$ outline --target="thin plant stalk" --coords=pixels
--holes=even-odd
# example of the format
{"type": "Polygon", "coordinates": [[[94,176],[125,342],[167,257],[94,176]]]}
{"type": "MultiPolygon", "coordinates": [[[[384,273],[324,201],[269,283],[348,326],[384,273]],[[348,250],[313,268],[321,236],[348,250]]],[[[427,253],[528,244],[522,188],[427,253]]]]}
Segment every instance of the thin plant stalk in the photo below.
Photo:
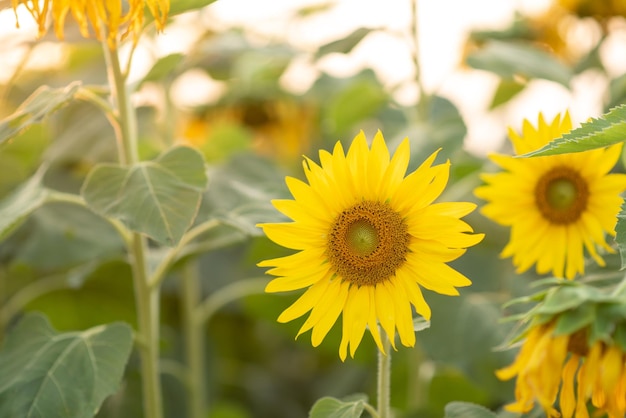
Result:
{"type": "Polygon", "coordinates": [[[412,57],[415,73],[415,81],[417,85],[419,93],[419,102],[417,107],[419,111],[419,118],[424,119],[427,117],[428,104],[430,99],[425,90],[422,79],[422,75],[420,59],[420,38],[419,33],[420,29],[419,24],[419,0],[411,0],[410,4],[411,10],[411,18],[410,35],[413,41],[412,57]]]}
{"type": "MultiPolygon", "coordinates": [[[[128,244],[129,260],[133,275],[138,327],[137,337],[141,366],[144,417],[149,418],[163,418],[162,399],[162,391],[159,367],[159,342],[160,286],[150,286],[146,239],[140,233],[132,232],[128,244]]],[[[138,155],[136,121],[136,115],[132,106],[126,84],[126,76],[122,73],[117,49],[110,47],[105,40],[103,46],[108,69],[110,83],[120,129],[116,131],[117,138],[119,162],[124,165],[136,164],[139,160],[138,155]]]]}
{"type": "Polygon", "coordinates": [[[381,351],[378,352],[377,388],[377,400],[378,418],[391,418],[390,401],[390,389],[391,367],[391,346],[389,338],[385,332],[382,333],[384,353],[381,351]]]}
{"type": "Polygon", "coordinates": [[[184,337],[185,347],[187,395],[188,414],[190,418],[206,418],[206,387],[204,377],[205,364],[204,355],[203,322],[197,320],[195,313],[202,295],[198,270],[198,264],[196,260],[186,262],[182,272],[180,289],[181,303],[182,329],[184,337]]]}

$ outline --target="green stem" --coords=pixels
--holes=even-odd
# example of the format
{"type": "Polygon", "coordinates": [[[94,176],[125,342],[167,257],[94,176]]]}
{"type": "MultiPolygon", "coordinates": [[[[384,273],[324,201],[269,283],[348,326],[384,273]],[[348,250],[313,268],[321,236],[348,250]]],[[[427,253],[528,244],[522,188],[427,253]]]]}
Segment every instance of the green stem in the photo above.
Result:
{"type": "Polygon", "coordinates": [[[139,233],[133,233],[130,251],[130,262],[133,274],[138,326],[138,338],[140,342],[138,346],[141,359],[141,368],[143,391],[143,400],[145,418],[162,418],[162,392],[159,368],[159,307],[160,287],[150,287],[148,281],[145,240],[139,233]]]}
{"type": "Polygon", "coordinates": [[[113,98],[117,106],[118,117],[120,128],[119,134],[117,136],[118,142],[119,158],[121,165],[130,165],[139,161],[138,154],[136,123],[136,118],[133,107],[130,102],[130,96],[126,86],[126,79],[121,70],[119,58],[116,50],[111,50],[104,40],[103,45],[105,53],[105,57],[109,73],[109,79],[112,85],[112,92],[113,98]]]}
{"type": "Polygon", "coordinates": [[[204,323],[208,322],[215,312],[228,303],[248,295],[263,293],[264,289],[267,284],[267,278],[252,278],[235,281],[221,288],[205,299],[197,308],[195,312],[196,320],[200,323],[204,323]]]}
{"type": "Polygon", "coordinates": [[[364,406],[365,411],[367,411],[370,415],[373,418],[380,418],[380,417],[377,411],[374,407],[367,403],[365,403],[364,406]]]}
{"type": "Polygon", "coordinates": [[[197,320],[194,313],[199,303],[202,294],[201,289],[197,261],[193,260],[185,264],[181,278],[181,303],[182,329],[184,337],[187,378],[188,413],[190,418],[204,418],[206,414],[204,370],[205,370],[204,357],[203,323],[197,320]]]}
{"type": "MultiPolygon", "coordinates": [[[[138,347],[141,363],[143,405],[145,418],[163,418],[162,399],[162,392],[159,368],[159,304],[160,286],[150,286],[147,258],[147,247],[146,240],[140,233],[132,232],[128,241],[129,261],[132,269],[136,304],[138,332],[137,338],[139,342],[138,347]]],[[[116,48],[110,48],[105,40],[103,45],[114,102],[118,113],[119,129],[117,133],[119,161],[123,165],[133,165],[139,162],[136,122],[136,115],[130,101],[130,95],[126,85],[126,78],[121,69],[119,58],[116,48]]]]}
{"type": "Polygon", "coordinates": [[[182,250],[193,240],[203,234],[218,226],[220,222],[216,219],[212,219],[212,220],[199,224],[184,234],[177,246],[169,250],[168,252],[162,260],[157,266],[152,274],[149,282],[151,287],[156,287],[160,285],[164,279],[166,273],[169,269],[177,260],[182,250]]]}
{"type": "Polygon", "coordinates": [[[3,304],[0,310],[0,330],[5,328],[11,319],[30,302],[52,291],[68,288],[68,282],[66,274],[58,274],[39,279],[22,288],[3,304]]]}
{"type": "Polygon", "coordinates": [[[423,120],[427,119],[428,106],[430,98],[426,92],[423,84],[420,60],[420,48],[418,4],[419,0],[411,0],[411,37],[413,40],[413,49],[412,58],[415,68],[415,80],[417,84],[419,93],[419,100],[417,108],[419,112],[418,117],[423,120]]]}
{"type": "Polygon", "coordinates": [[[389,338],[385,332],[383,332],[383,346],[385,353],[381,351],[378,352],[378,367],[377,394],[378,418],[391,418],[390,405],[390,388],[391,366],[391,346],[389,338]]]}

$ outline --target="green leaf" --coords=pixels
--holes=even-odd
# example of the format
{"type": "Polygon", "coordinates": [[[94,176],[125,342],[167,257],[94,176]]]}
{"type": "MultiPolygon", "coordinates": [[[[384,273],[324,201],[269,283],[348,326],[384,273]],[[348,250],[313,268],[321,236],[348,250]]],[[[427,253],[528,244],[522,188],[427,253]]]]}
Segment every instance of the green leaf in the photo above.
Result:
{"type": "Polygon", "coordinates": [[[479,405],[465,402],[452,402],[445,406],[445,414],[444,418],[495,418],[496,414],[484,407],[479,405]]]}
{"type": "Polygon", "coordinates": [[[341,53],[346,54],[352,51],[352,49],[358,45],[366,36],[377,29],[361,27],[355,30],[344,38],[336,40],[321,46],[319,48],[315,54],[315,60],[331,53],[341,53]]]}
{"type": "Polygon", "coordinates": [[[0,202],[0,242],[23,223],[30,214],[45,203],[50,197],[50,191],[42,186],[41,181],[45,170],[41,169],[29,180],[0,202]]]}
{"type": "Polygon", "coordinates": [[[95,415],[105,398],[117,391],[132,347],[133,336],[131,328],[123,322],[99,326],[82,332],[57,333],[43,316],[36,314],[29,314],[17,325],[8,336],[0,353],[0,416],[7,417],[40,418],[83,418],[95,415]]]}
{"type": "Polygon", "coordinates": [[[200,9],[211,4],[217,0],[175,0],[171,2],[169,14],[170,17],[173,16],[190,11],[200,9]]]}
{"type": "Polygon", "coordinates": [[[175,74],[175,70],[181,63],[185,57],[182,53],[173,53],[159,59],[152,67],[143,79],[142,79],[140,84],[148,82],[157,82],[165,79],[168,77],[173,77],[175,74]]]}
{"type": "Polygon", "coordinates": [[[96,213],[119,220],[132,230],[143,233],[163,244],[176,245],[194,220],[198,210],[202,194],[207,184],[204,160],[196,150],[186,147],[176,147],[163,154],[154,161],[143,162],[127,167],[110,164],[100,164],[91,171],[84,183],[82,193],[86,202],[96,213]]]}
{"type": "Polygon", "coordinates": [[[617,221],[615,229],[616,233],[615,240],[618,246],[619,251],[621,260],[621,268],[622,270],[626,268],[626,200],[622,204],[621,209],[617,216],[617,221]]]}
{"type": "Polygon", "coordinates": [[[489,108],[491,110],[501,105],[506,103],[514,97],[519,93],[525,88],[525,84],[513,80],[507,79],[502,79],[499,83],[489,108]]]}
{"type": "Polygon", "coordinates": [[[9,116],[0,122],[0,145],[19,134],[31,125],[39,123],[44,120],[47,116],[73,100],[80,87],[80,82],[74,82],[65,87],[53,89],[47,86],[42,86],[32,93],[13,114],[9,116]]]}
{"type": "Polygon", "coordinates": [[[576,286],[561,286],[553,289],[546,297],[541,305],[537,309],[537,313],[542,314],[548,314],[550,315],[562,312],[566,310],[574,308],[578,306],[586,299],[585,295],[584,288],[576,286]]]}
{"type": "Polygon", "coordinates": [[[362,398],[348,401],[344,401],[331,397],[323,397],[315,403],[309,413],[309,418],[358,418],[362,415],[366,401],[362,398]]]}
{"type": "Polygon", "coordinates": [[[557,335],[569,335],[592,323],[596,316],[596,305],[592,303],[587,303],[578,306],[570,311],[562,313],[559,317],[557,321],[554,333],[557,335]]]}
{"type": "Polygon", "coordinates": [[[467,62],[471,67],[492,72],[504,78],[511,79],[518,77],[526,79],[538,78],[553,81],[568,87],[573,72],[549,53],[527,44],[498,41],[494,40],[487,43],[484,48],[467,57],[467,62]]]}
{"type": "Polygon", "coordinates": [[[523,155],[522,157],[554,155],[568,153],[581,152],[604,147],[620,143],[626,141],[626,105],[621,105],[612,109],[607,113],[601,117],[582,124],[579,128],[575,129],[552,141],[538,150],[523,155]]]}

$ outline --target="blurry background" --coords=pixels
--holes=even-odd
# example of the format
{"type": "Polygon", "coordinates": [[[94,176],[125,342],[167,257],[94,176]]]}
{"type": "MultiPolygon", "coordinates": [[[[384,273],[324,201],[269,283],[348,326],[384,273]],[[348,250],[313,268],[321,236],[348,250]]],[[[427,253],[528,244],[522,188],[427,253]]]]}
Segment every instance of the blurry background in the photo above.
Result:
{"type": "MultiPolygon", "coordinates": [[[[493,169],[484,156],[491,151],[509,152],[506,128],[520,129],[524,117],[535,123],[539,111],[548,118],[569,109],[576,124],[623,102],[626,97],[626,4],[620,0],[454,0],[420,1],[414,18],[414,1],[220,0],[201,10],[174,16],[163,34],[156,35],[150,26],[134,54],[131,78],[137,92],[133,96],[140,120],[141,153],[145,160],[180,142],[198,148],[210,164],[210,184],[199,216],[220,218],[224,223],[186,259],[198,264],[206,296],[233,282],[263,275],[256,262],[289,253],[261,237],[255,223],[280,219],[268,200],[287,196],[284,175],[301,176],[302,154],[317,159],[318,148],[330,149],[338,139],[348,143],[361,128],[370,138],[380,128],[392,149],[407,135],[411,141],[411,170],[436,148],[444,147],[439,159],[451,158],[453,175],[442,200],[476,201],[471,192],[480,182],[479,173],[493,169]]],[[[319,348],[312,349],[306,334],[293,341],[301,322],[277,324],[277,315],[299,295],[251,295],[220,310],[206,326],[208,395],[212,418],[299,418],[322,396],[342,397],[358,391],[375,396],[375,345],[366,336],[354,360],[341,363],[337,353],[341,329],[337,325],[319,348]]],[[[497,381],[492,372],[510,361],[514,353],[493,350],[504,341],[511,325],[500,322],[502,302],[527,293],[534,274],[514,275],[509,261],[497,257],[508,237],[506,231],[475,213],[467,220],[488,238],[452,265],[475,282],[457,298],[425,294],[433,309],[432,328],[419,334],[416,349],[400,348],[393,358],[393,404],[400,417],[442,417],[445,404],[456,399],[477,402],[495,410],[512,399],[512,384],[497,381]]],[[[0,246],[0,301],[5,301],[30,282],[60,276],[65,279],[49,293],[33,300],[26,308],[45,312],[58,330],[80,329],[115,320],[134,322],[132,287],[119,238],[107,224],[89,212],[56,203],[41,209],[0,246]]],[[[0,198],[29,177],[44,160],[51,163],[45,182],[52,188],[77,193],[88,170],[99,162],[116,160],[115,144],[108,123],[97,109],[74,101],[0,150],[0,198]]],[[[21,29],[17,30],[12,9],[0,12],[0,117],[7,117],[40,85],[62,87],[77,79],[92,87],[107,84],[100,44],[83,40],[69,23],[64,44],[49,35],[36,43],[32,17],[18,10],[21,29]]],[[[164,285],[162,347],[167,412],[170,417],[184,416],[184,389],[175,374],[182,355],[176,270],[164,285]]],[[[140,412],[137,359],[131,359],[122,391],[105,403],[100,417],[137,417],[140,412]]]]}

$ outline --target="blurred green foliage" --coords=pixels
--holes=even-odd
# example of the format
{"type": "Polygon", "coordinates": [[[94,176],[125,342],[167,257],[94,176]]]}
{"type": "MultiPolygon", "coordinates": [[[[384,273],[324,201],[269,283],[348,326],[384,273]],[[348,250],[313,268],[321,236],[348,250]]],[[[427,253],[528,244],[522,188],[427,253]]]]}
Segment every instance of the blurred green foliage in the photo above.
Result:
{"type": "MultiPolygon", "coordinates": [[[[207,190],[177,203],[197,211],[195,225],[215,218],[221,226],[204,234],[167,275],[162,291],[161,342],[166,417],[182,417],[186,415],[185,388],[178,375],[184,357],[179,284],[180,268],[192,259],[198,263],[202,296],[211,295],[228,284],[261,275],[256,262],[290,253],[262,237],[256,223],[282,220],[269,201],[287,196],[284,175],[302,177],[301,155],[315,159],[317,149],[329,149],[337,139],[348,141],[361,129],[383,131],[392,149],[407,135],[411,142],[411,170],[435,149],[443,148],[439,158],[452,160],[452,178],[443,199],[473,201],[472,188],[479,184],[478,173],[491,166],[480,156],[469,154],[463,146],[467,126],[455,104],[438,92],[422,97],[420,105],[399,105],[372,69],[367,68],[342,79],[321,71],[309,89],[300,95],[285,89],[279,81],[291,64],[301,58],[313,63],[331,54],[348,54],[378,28],[361,28],[312,52],[299,49],[286,39],[258,41],[247,28],[216,29],[197,12],[194,21],[201,33],[187,52],[154,57],[151,67],[136,83],[140,92],[157,91],[160,101],[140,104],[138,110],[142,159],[154,159],[174,145],[191,145],[209,162],[207,190]],[[180,107],[171,98],[177,82],[194,70],[223,84],[224,93],[192,107],[180,107]]],[[[8,329],[20,332],[35,319],[26,312],[41,311],[57,331],[84,330],[115,321],[135,322],[131,275],[116,229],[90,211],[57,201],[56,192],[78,193],[95,164],[116,161],[114,136],[98,108],[81,100],[81,93],[104,97],[107,93],[105,68],[98,43],[86,42],[64,44],[65,59],[61,68],[23,69],[0,88],[0,186],[0,238],[0,339],[12,350],[8,329]],[[41,289],[32,293],[24,300],[24,289],[41,289]]],[[[476,231],[487,233],[484,241],[452,265],[474,281],[457,299],[426,293],[433,312],[431,327],[418,334],[418,347],[393,353],[392,404],[398,418],[489,417],[496,415],[465,403],[447,404],[453,401],[473,402],[498,412],[512,398],[513,384],[496,380],[493,371],[511,361],[514,352],[493,350],[504,341],[514,325],[502,322],[502,304],[514,297],[527,295],[535,274],[516,275],[509,261],[497,258],[507,238],[507,231],[475,213],[467,218],[476,231]]],[[[317,399],[363,393],[375,398],[375,345],[366,337],[355,359],[340,363],[336,352],[341,332],[336,325],[321,346],[313,350],[305,335],[294,341],[300,323],[277,324],[278,314],[298,296],[294,295],[250,295],[227,305],[204,325],[207,397],[211,418],[304,418],[317,399]]],[[[626,74],[610,77],[597,55],[611,28],[600,20],[595,23],[603,32],[596,46],[580,54],[565,38],[555,44],[537,18],[520,15],[509,29],[475,32],[468,41],[466,60],[468,66],[495,74],[501,80],[491,102],[492,109],[507,105],[534,79],[547,80],[571,88],[573,78],[584,71],[601,71],[608,78],[605,109],[622,103],[626,97],[626,74]]],[[[141,412],[138,359],[132,355],[120,391],[106,400],[97,417],[138,417],[141,412]]],[[[106,183],[114,173],[93,174],[85,187],[96,193],[114,193],[117,187],[106,183]]],[[[190,212],[174,237],[144,230],[159,242],[176,242],[194,217],[190,212]]],[[[173,8],[177,14],[212,2],[174,1],[173,8]]],[[[292,18],[305,20],[324,15],[325,8],[303,10],[292,18]]],[[[569,26],[579,18],[563,11],[569,26]]],[[[127,193],[137,193],[146,185],[142,183],[127,193]]]]}

